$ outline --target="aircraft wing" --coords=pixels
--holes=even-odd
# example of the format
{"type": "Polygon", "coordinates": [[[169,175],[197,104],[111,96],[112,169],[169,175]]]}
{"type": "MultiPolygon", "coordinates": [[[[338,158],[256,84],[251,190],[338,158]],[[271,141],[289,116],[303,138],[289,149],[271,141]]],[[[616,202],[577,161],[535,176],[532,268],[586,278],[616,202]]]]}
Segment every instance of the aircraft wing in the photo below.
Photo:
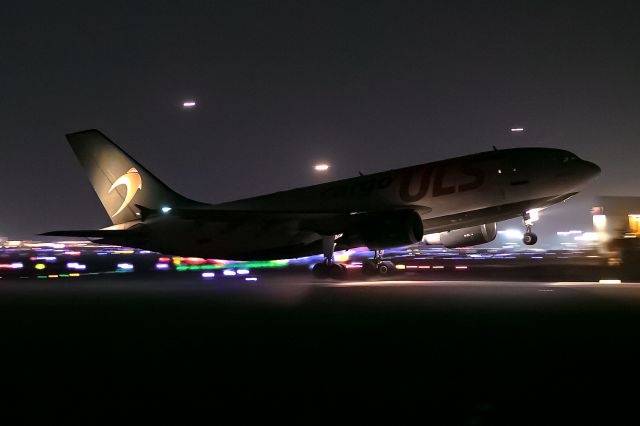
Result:
{"type": "Polygon", "coordinates": [[[327,219],[339,217],[347,217],[361,214],[390,212],[400,210],[416,210],[422,213],[428,213],[432,209],[422,206],[409,206],[405,205],[377,210],[353,211],[335,210],[246,210],[224,209],[207,208],[197,209],[182,209],[178,208],[169,210],[166,213],[160,210],[152,209],[136,204],[135,206],[140,210],[142,221],[151,216],[161,216],[165,214],[179,217],[184,219],[229,222],[238,222],[250,220],[277,220],[323,218],[327,219]]]}
{"type": "Polygon", "coordinates": [[[136,230],[59,230],[57,231],[52,231],[43,233],[39,235],[46,236],[73,237],[98,238],[118,238],[129,237],[140,232],[136,230]]]}
{"type": "MultiPolygon", "coordinates": [[[[133,229],[121,230],[63,230],[46,232],[40,235],[47,236],[56,236],[94,238],[102,238],[106,240],[140,238],[145,236],[145,230],[144,221],[151,217],[173,216],[181,219],[208,222],[235,223],[258,222],[294,222],[299,230],[311,231],[323,235],[342,234],[346,229],[362,220],[370,220],[373,215],[382,215],[393,212],[413,210],[412,206],[402,206],[380,210],[373,210],[357,212],[333,211],[315,211],[237,210],[208,208],[204,209],[183,209],[177,208],[165,211],[145,207],[137,204],[142,222],[133,229]]],[[[422,213],[432,210],[421,206],[414,209],[422,213]]]]}

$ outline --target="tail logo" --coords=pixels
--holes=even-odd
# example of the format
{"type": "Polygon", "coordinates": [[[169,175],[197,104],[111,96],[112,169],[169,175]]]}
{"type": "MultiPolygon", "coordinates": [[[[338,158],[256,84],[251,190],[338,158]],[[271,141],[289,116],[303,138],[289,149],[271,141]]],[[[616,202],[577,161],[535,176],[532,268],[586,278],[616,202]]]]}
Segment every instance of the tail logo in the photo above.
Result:
{"type": "Polygon", "coordinates": [[[126,196],[122,204],[118,210],[111,216],[112,218],[119,214],[132,200],[139,189],[140,190],[142,187],[142,181],[141,177],[139,173],[135,168],[130,168],[126,173],[121,176],[114,182],[109,190],[109,194],[117,187],[121,185],[125,185],[127,190],[126,196]]]}

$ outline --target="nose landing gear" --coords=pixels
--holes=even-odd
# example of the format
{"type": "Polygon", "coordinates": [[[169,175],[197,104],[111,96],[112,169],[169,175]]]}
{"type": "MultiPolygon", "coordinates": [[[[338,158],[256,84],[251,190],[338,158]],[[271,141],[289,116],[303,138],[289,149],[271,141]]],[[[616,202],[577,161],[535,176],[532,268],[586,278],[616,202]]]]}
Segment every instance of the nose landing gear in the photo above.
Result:
{"type": "Polygon", "coordinates": [[[392,274],[395,270],[395,263],[388,261],[384,261],[382,257],[383,253],[383,250],[375,250],[373,259],[369,259],[364,262],[362,268],[362,273],[370,276],[378,274],[385,276],[392,274]]]}
{"type": "MultiPolygon", "coordinates": [[[[523,236],[523,243],[526,245],[533,245],[537,243],[538,238],[536,234],[532,232],[532,227],[535,220],[529,212],[523,212],[523,223],[526,230],[523,236]]],[[[537,217],[537,213],[535,216],[537,217]]]]}

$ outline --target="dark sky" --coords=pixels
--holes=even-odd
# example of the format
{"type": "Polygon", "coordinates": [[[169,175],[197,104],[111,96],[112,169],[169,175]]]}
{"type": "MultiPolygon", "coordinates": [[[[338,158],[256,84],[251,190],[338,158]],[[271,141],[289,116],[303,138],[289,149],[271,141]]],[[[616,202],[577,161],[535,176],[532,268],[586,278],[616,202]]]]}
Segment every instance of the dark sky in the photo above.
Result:
{"type": "Polygon", "coordinates": [[[640,173],[636,170],[640,129],[640,16],[633,2],[453,1],[430,2],[282,1],[246,2],[236,1],[170,2],[18,2],[4,3],[0,19],[0,100],[2,195],[0,207],[0,235],[25,238],[50,229],[93,228],[109,225],[108,219],[65,141],[63,134],[88,128],[99,128],[176,190],[201,201],[220,202],[315,183],[310,165],[321,159],[333,163],[332,177],[339,178],[477,152],[497,147],[540,146],[564,148],[601,165],[603,176],[577,199],[549,211],[558,229],[577,217],[580,224],[589,224],[588,208],[595,194],[636,195],[640,173]],[[183,111],[181,101],[193,97],[199,104],[196,110],[183,111]],[[526,134],[511,135],[509,127],[525,126],[526,134]]]}

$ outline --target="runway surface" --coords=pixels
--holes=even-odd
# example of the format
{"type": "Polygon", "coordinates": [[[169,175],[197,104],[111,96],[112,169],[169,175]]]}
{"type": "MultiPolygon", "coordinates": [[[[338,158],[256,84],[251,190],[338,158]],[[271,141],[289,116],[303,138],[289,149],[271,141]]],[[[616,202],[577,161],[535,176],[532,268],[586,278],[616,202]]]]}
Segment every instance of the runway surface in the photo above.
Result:
{"type": "Polygon", "coordinates": [[[550,419],[570,421],[599,418],[610,422],[635,410],[635,394],[623,390],[623,385],[638,386],[639,369],[640,284],[609,284],[550,282],[424,281],[410,274],[391,280],[336,282],[314,280],[303,274],[274,273],[253,282],[239,280],[207,281],[192,277],[143,279],[127,275],[89,277],[76,280],[17,280],[0,282],[3,382],[17,399],[45,401],[52,418],[83,410],[111,415],[129,408],[143,419],[149,415],[175,421],[200,413],[211,421],[225,417],[240,422],[259,415],[293,416],[304,410],[300,422],[332,420],[344,408],[357,418],[388,416],[397,423],[412,414],[436,424],[550,423],[550,419]]]}

